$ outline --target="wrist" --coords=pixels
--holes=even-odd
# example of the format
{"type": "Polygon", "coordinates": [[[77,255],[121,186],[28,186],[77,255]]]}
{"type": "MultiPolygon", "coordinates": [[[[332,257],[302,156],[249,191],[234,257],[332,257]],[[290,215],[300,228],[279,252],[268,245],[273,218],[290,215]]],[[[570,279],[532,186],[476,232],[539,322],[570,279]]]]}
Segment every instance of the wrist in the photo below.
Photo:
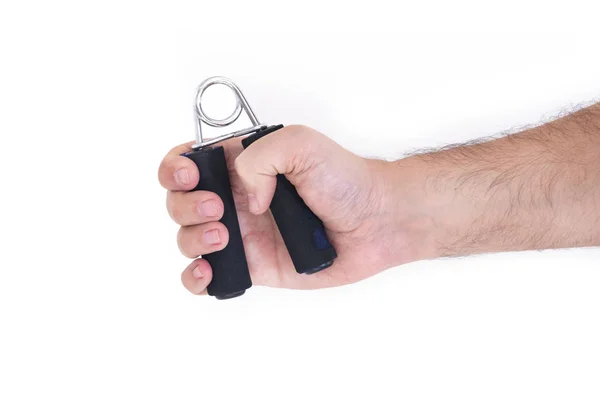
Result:
{"type": "Polygon", "coordinates": [[[385,268],[419,260],[435,258],[440,256],[439,240],[440,218],[435,214],[436,206],[428,194],[427,187],[427,168],[418,159],[412,157],[392,162],[376,161],[376,170],[371,174],[374,178],[373,182],[379,201],[377,206],[379,213],[377,220],[377,252],[382,255],[382,262],[385,268]]]}

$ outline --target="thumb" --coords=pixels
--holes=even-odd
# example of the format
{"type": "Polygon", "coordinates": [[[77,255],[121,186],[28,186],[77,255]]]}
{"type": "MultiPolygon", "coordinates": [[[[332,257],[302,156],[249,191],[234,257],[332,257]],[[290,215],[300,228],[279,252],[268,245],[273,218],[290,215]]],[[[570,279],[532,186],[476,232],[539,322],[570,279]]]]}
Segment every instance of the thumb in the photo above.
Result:
{"type": "Polygon", "coordinates": [[[320,135],[315,131],[303,126],[291,125],[269,134],[256,141],[241,153],[235,160],[235,168],[243,183],[248,194],[248,203],[250,212],[257,214],[264,213],[269,207],[275,190],[277,174],[284,174],[292,184],[297,185],[300,180],[300,176],[312,166],[322,152],[318,151],[320,135]]]}

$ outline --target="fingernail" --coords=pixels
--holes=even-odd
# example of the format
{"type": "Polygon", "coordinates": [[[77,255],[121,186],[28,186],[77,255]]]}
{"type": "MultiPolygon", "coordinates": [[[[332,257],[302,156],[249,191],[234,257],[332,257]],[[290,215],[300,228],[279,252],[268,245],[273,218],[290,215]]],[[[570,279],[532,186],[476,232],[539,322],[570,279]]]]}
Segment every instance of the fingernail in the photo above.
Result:
{"type": "Polygon", "coordinates": [[[204,275],[201,271],[199,266],[196,266],[193,270],[192,272],[193,276],[197,279],[199,279],[203,278],[204,275]]]}
{"type": "Polygon", "coordinates": [[[210,200],[200,203],[199,207],[199,211],[201,215],[208,217],[214,217],[218,215],[217,203],[213,200],[210,200]]]}
{"type": "Polygon", "coordinates": [[[217,229],[213,229],[213,230],[206,231],[204,234],[204,239],[205,243],[212,244],[216,244],[220,243],[220,239],[218,230],[217,229]]]}
{"type": "Polygon", "coordinates": [[[258,200],[254,194],[248,194],[248,202],[249,210],[253,213],[254,213],[258,212],[259,208],[258,200]]]}
{"type": "Polygon", "coordinates": [[[187,169],[183,168],[177,170],[174,174],[175,181],[180,185],[185,185],[189,183],[189,177],[187,169]]]}

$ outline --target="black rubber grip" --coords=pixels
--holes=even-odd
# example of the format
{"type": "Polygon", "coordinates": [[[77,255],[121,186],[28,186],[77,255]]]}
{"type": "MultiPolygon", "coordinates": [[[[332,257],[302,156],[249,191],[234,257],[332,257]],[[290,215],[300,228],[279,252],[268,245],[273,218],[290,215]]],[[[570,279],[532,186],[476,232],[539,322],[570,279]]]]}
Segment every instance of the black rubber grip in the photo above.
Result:
{"type": "Polygon", "coordinates": [[[189,152],[182,155],[191,159],[197,166],[200,172],[200,179],[198,184],[193,190],[202,190],[214,192],[221,198],[224,204],[224,213],[220,221],[227,227],[229,234],[229,242],[223,250],[201,256],[211,264],[213,276],[208,288],[208,294],[219,299],[228,299],[242,295],[252,284],[246,258],[228,173],[223,146],[217,146],[189,152]]]}
{"type": "MultiPolygon", "coordinates": [[[[312,274],[331,266],[337,255],[335,250],[327,238],[322,221],[309,209],[297,192],[295,188],[284,175],[278,174],[277,183],[273,199],[270,205],[270,209],[284,241],[296,270],[299,273],[312,274]]],[[[283,125],[277,125],[268,127],[242,140],[243,147],[246,148],[259,139],[283,127],[283,125]]]]}

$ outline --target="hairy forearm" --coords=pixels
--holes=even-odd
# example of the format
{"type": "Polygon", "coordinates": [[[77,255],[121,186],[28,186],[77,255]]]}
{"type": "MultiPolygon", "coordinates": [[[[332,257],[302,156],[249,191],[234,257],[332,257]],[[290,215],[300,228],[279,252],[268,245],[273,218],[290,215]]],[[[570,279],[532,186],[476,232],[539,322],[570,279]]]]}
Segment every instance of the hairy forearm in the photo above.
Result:
{"type": "Polygon", "coordinates": [[[497,139],[476,144],[453,147],[445,150],[412,156],[394,163],[394,176],[402,176],[411,182],[400,185],[404,192],[395,195],[407,197],[402,202],[404,208],[409,207],[419,218],[422,227],[423,245],[419,258],[462,255],[491,252],[590,246],[600,245],[600,103],[539,127],[497,139]]]}

